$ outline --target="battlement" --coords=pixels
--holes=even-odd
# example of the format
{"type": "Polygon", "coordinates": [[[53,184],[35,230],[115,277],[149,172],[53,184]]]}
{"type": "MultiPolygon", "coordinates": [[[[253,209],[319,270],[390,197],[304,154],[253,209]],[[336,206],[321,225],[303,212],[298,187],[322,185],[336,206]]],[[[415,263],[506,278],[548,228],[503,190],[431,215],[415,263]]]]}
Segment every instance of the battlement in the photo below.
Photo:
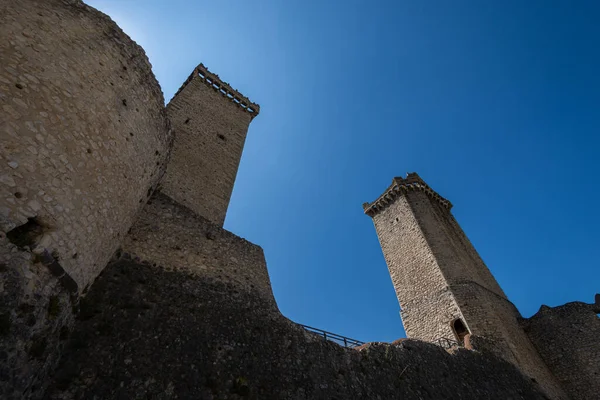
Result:
{"type": "Polygon", "coordinates": [[[231,101],[243,110],[251,114],[252,118],[256,117],[260,111],[260,107],[258,104],[251,102],[248,98],[232,87],[226,82],[220,79],[218,75],[211,72],[201,63],[200,63],[182,85],[175,94],[173,98],[177,96],[194,78],[199,77],[202,82],[231,101]]]}
{"type": "Polygon", "coordinates": [[[451,202],[441,196],[427,185],[421,177],[415,172],[407,174],[406,178],[398,177],[393,178],[392,183],[373,203],[363,203],[364,213],[372,217],[373,217],[380,211],[393,202],[398,197],[407,192],[417,190],[425,192],[430,197],[438,202],[449,211],[452,207],[451,202]]]}

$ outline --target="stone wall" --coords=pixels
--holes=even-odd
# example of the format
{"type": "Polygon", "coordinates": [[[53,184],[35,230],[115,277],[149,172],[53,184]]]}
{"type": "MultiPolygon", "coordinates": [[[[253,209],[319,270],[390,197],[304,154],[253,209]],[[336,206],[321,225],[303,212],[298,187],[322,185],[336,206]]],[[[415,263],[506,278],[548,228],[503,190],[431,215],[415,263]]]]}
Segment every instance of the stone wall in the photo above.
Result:
{"type": "Polygon", "coordinates": [[[151,188],[161,177],[169,148],[170,140],[162,93],[143,51],[106,16],[80,2],[22,0],[2,1],[0,35],[5,39],[0,44],[0,85],[3,116],[1,121],[2,145],[0,152],[0,213],[2,230],[6,232],[34,218],[45,227],[44,246],[58,253],[64,268],[82,288],[94,279],[106,263],[132,223],[134,216],[147,200],[151,188]]]}
{"type": "Polygon", "coordinates": [[[253,103],[200,65],[194,70],[192,74],[166,107],[176,135],[172,158],[165,178],[161,185],[164,193],[216,224],[222,226],[225,218],[244,145],[249,124],[259,111],[259,106],[253,103]]]}
{"type": "Polygon", "coordinates": [[[448,288],[435,292],[425,292],[421,298],[408,302],[404,302],[400,313],[407,337],[428,341],[434,341],[441,338],[456,340],[454,332],[451,326],[451,321],[459,318],[464,320],[460,309],[457,304],[453,294],[448,288]]]}
{"type": "Polygon", "coordinates": [[[77,286],[48,253],[39,255],[20,250],[4,236],[0,242],[0,399],[15,399],[38,398],[45,389],[49,372],[54,370],[62,352],[63,346],[73,324],[73,315],[71,310],[77,306],[77,286]]]}
{"type": "Polygon", "coordinates": [[[600,296],[597,295],[597,304],[588,304],[580,302],[574,302],[552,308],[543,305],[535,315],[524,322],[524,328],[546,363],[557,378],[571,399],[578,400],[597,398],[600,388],[600,316],[600,296]]]}
{"type": "Polygon", "coordinates": [[[261,248],[223,229],[185,207],[177,203],[162,193],[156,193],[151,199],[141,213],[122,244],[122,251],[134,257],[171,270],[184,270],[188,275],[206,278],[223,283],[231,287],[232,295],[242,290],[254,293],[264,299],[264,303],[276,308],[263,252],[261,248]]]}
{"type": "Polygon", "coordinates": [[[495,345],[494,353],[518,366],[525,375],[540,384],[552,399],[566,398],[564,391],[535,348],[523,330],[520,325],[520,315],[515,307],[511,302],[480,286],[471,283],[452,285],[450,289],[453,293],[472,333],[485,337],[495,345]]]}
{"type": "Polygon", "coordinates": [[[58,369],[46,399],[100,398],[105,399],[292,399],[296,400],[389,399],[544,399],[543,395],[509,363],[483,353],[463,350],[451,355],[437,346],[409,339],[397,345],[369,344],[358,350],[343,348],[306,331],[283,317],[258,293],[201,275],[190,273],[193,269],[185,267],[185,259],[171,261],[182,267],[170,270],[121,258],[108,266],[83,301],[76,329],[72,335],[62,364],[58,369]]]}
{"type": "Polygon", "coordinates": [[[72,302],[97,276],[113,254],[164,171],[171,139],[162,93],[143,51],[108,17],[78,1],[44,0],[5,0],[0,3],[0,160],[0,255],[1,319],[0,340],[0,397],[22,396],[36,390],[37,381],[50,369],[60,353],[58,338],[63,327],[68,331],[72,302]]]}

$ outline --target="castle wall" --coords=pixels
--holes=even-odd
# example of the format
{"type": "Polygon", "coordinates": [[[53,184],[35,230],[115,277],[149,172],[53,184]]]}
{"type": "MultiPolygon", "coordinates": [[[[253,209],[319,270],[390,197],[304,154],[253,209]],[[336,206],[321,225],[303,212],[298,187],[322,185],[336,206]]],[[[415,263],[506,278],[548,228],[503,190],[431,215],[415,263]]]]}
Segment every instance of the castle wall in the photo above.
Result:
{"type": "Polygon", "coordinates": [[[165,178],[161,184],[164,193],[216,224],[222,226],[225,218],[242,153],[249,124],[259,111],[259,107],[234,90],[200,65],[195,70],[172,100],[168,103],[167,111],[176,135],[172,156],[165,178]]]}
{"type": "Polygon", "coordinates": [[[232,296],[241,290],[255,293],[276,308],[263,252],[260,247],[238,237],[196,214],[191,210],[177,203],[163,193],[157,193],[151,199],[141,213],[122,244],[122,251],[154,265],[159,265],[167,269],[180,270],[191,276],[202,277],[229,285],[232,289],[232,296]]]}
{"type": "MultiPolygon", "coordinates": [[[[260,293],[235,288],[223,281],[196,274],[188,268],[168,269],[121,258],[107,267],[82,302],[82,312],[68,345],[62,365],[58,368],[45,399],[128,399],[141,398],[164,399],[293,399],[297,400],[366,399],[450,399],[477,400],[489,398],[500,399],[544,399],[541,393],[509,363],[482,353],[464,350],[451,354],[432,344],[408,340],[396,345],[378,343],[365,345],[359,350],[347,349],[308,332],[277,313],[260,293]]],[[[173,253],[173,264],[185,264],[173,253]]],[[[252,265],[240,265],[240,269],[252,269],[252,265]]]]}
{"type": "Polygon", "coordinates": [[[131,225],[136,214],[163,173],[171,139],[162,94],[144,52],[105,15],[75,0],[5,0],[0,3],[0,219],[0,284],[2,288],[0,310],[0,398],[19,398],[38,389],[45,374],[53,368],[60,352],[60,333],[68,331],[72,318],[70,314],[78,296],[102,270],[131,225]]]}
{"type": "Polygon", "coordinates": [[[598,315],[600,311],[600,302],[593,304],[588,304],[580,302],[573,302],[557,307],[551,308],[544,306],[532,317],[524,322],[525,330],[546,363],[572,400],[579,400],[596,398],[600,392],[600,319],[598,315]]]}

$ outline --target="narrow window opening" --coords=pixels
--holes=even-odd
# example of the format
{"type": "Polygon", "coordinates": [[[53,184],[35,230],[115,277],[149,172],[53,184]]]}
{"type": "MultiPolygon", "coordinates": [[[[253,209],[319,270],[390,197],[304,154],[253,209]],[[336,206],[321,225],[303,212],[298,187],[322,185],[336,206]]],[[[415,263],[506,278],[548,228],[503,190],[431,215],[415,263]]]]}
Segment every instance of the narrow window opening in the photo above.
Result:
{"type": "Polygon", "coordinates": [[[457,340],[462,343],[464,341],[464,337],[470,332],[468,330],[461,319],[457,319],[452,322],[452,327],[456,336],[457,340]]]}

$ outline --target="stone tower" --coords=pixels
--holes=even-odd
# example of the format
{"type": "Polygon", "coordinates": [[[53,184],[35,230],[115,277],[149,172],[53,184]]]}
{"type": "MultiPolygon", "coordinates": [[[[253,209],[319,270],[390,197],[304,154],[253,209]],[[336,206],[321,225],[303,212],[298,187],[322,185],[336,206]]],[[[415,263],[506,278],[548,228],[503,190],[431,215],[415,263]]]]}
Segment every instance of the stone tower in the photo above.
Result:
{"type": "Polygon", "coordinates": [[[415,173],[409,173],[406,178],[394,178],[392,183],[376,201],[363,204],[364,212],[373,219],[376,230],[401,308],[401,316],[407,337],[427,341],[434,341],[441,338],[453,339],[461,342],[468,333],[485,338],[490,350],[520,367],[523,372],[542,385],[547,392],[556,394],[562,392],[519,324],[521,317],[517,309],[508,299],[450,212],[452,204],[434,191],[415,173]]]}
{"type": "Polygon", "coordinates": [[[255,104],[200,64],[181,87],[167,106],[167,112],[175,134],[175,141],[166,175],[162,183],[162,192],[216,224],[222,226],[225,218],[250,122],[260,112],[260,107],[255,104]]]}

